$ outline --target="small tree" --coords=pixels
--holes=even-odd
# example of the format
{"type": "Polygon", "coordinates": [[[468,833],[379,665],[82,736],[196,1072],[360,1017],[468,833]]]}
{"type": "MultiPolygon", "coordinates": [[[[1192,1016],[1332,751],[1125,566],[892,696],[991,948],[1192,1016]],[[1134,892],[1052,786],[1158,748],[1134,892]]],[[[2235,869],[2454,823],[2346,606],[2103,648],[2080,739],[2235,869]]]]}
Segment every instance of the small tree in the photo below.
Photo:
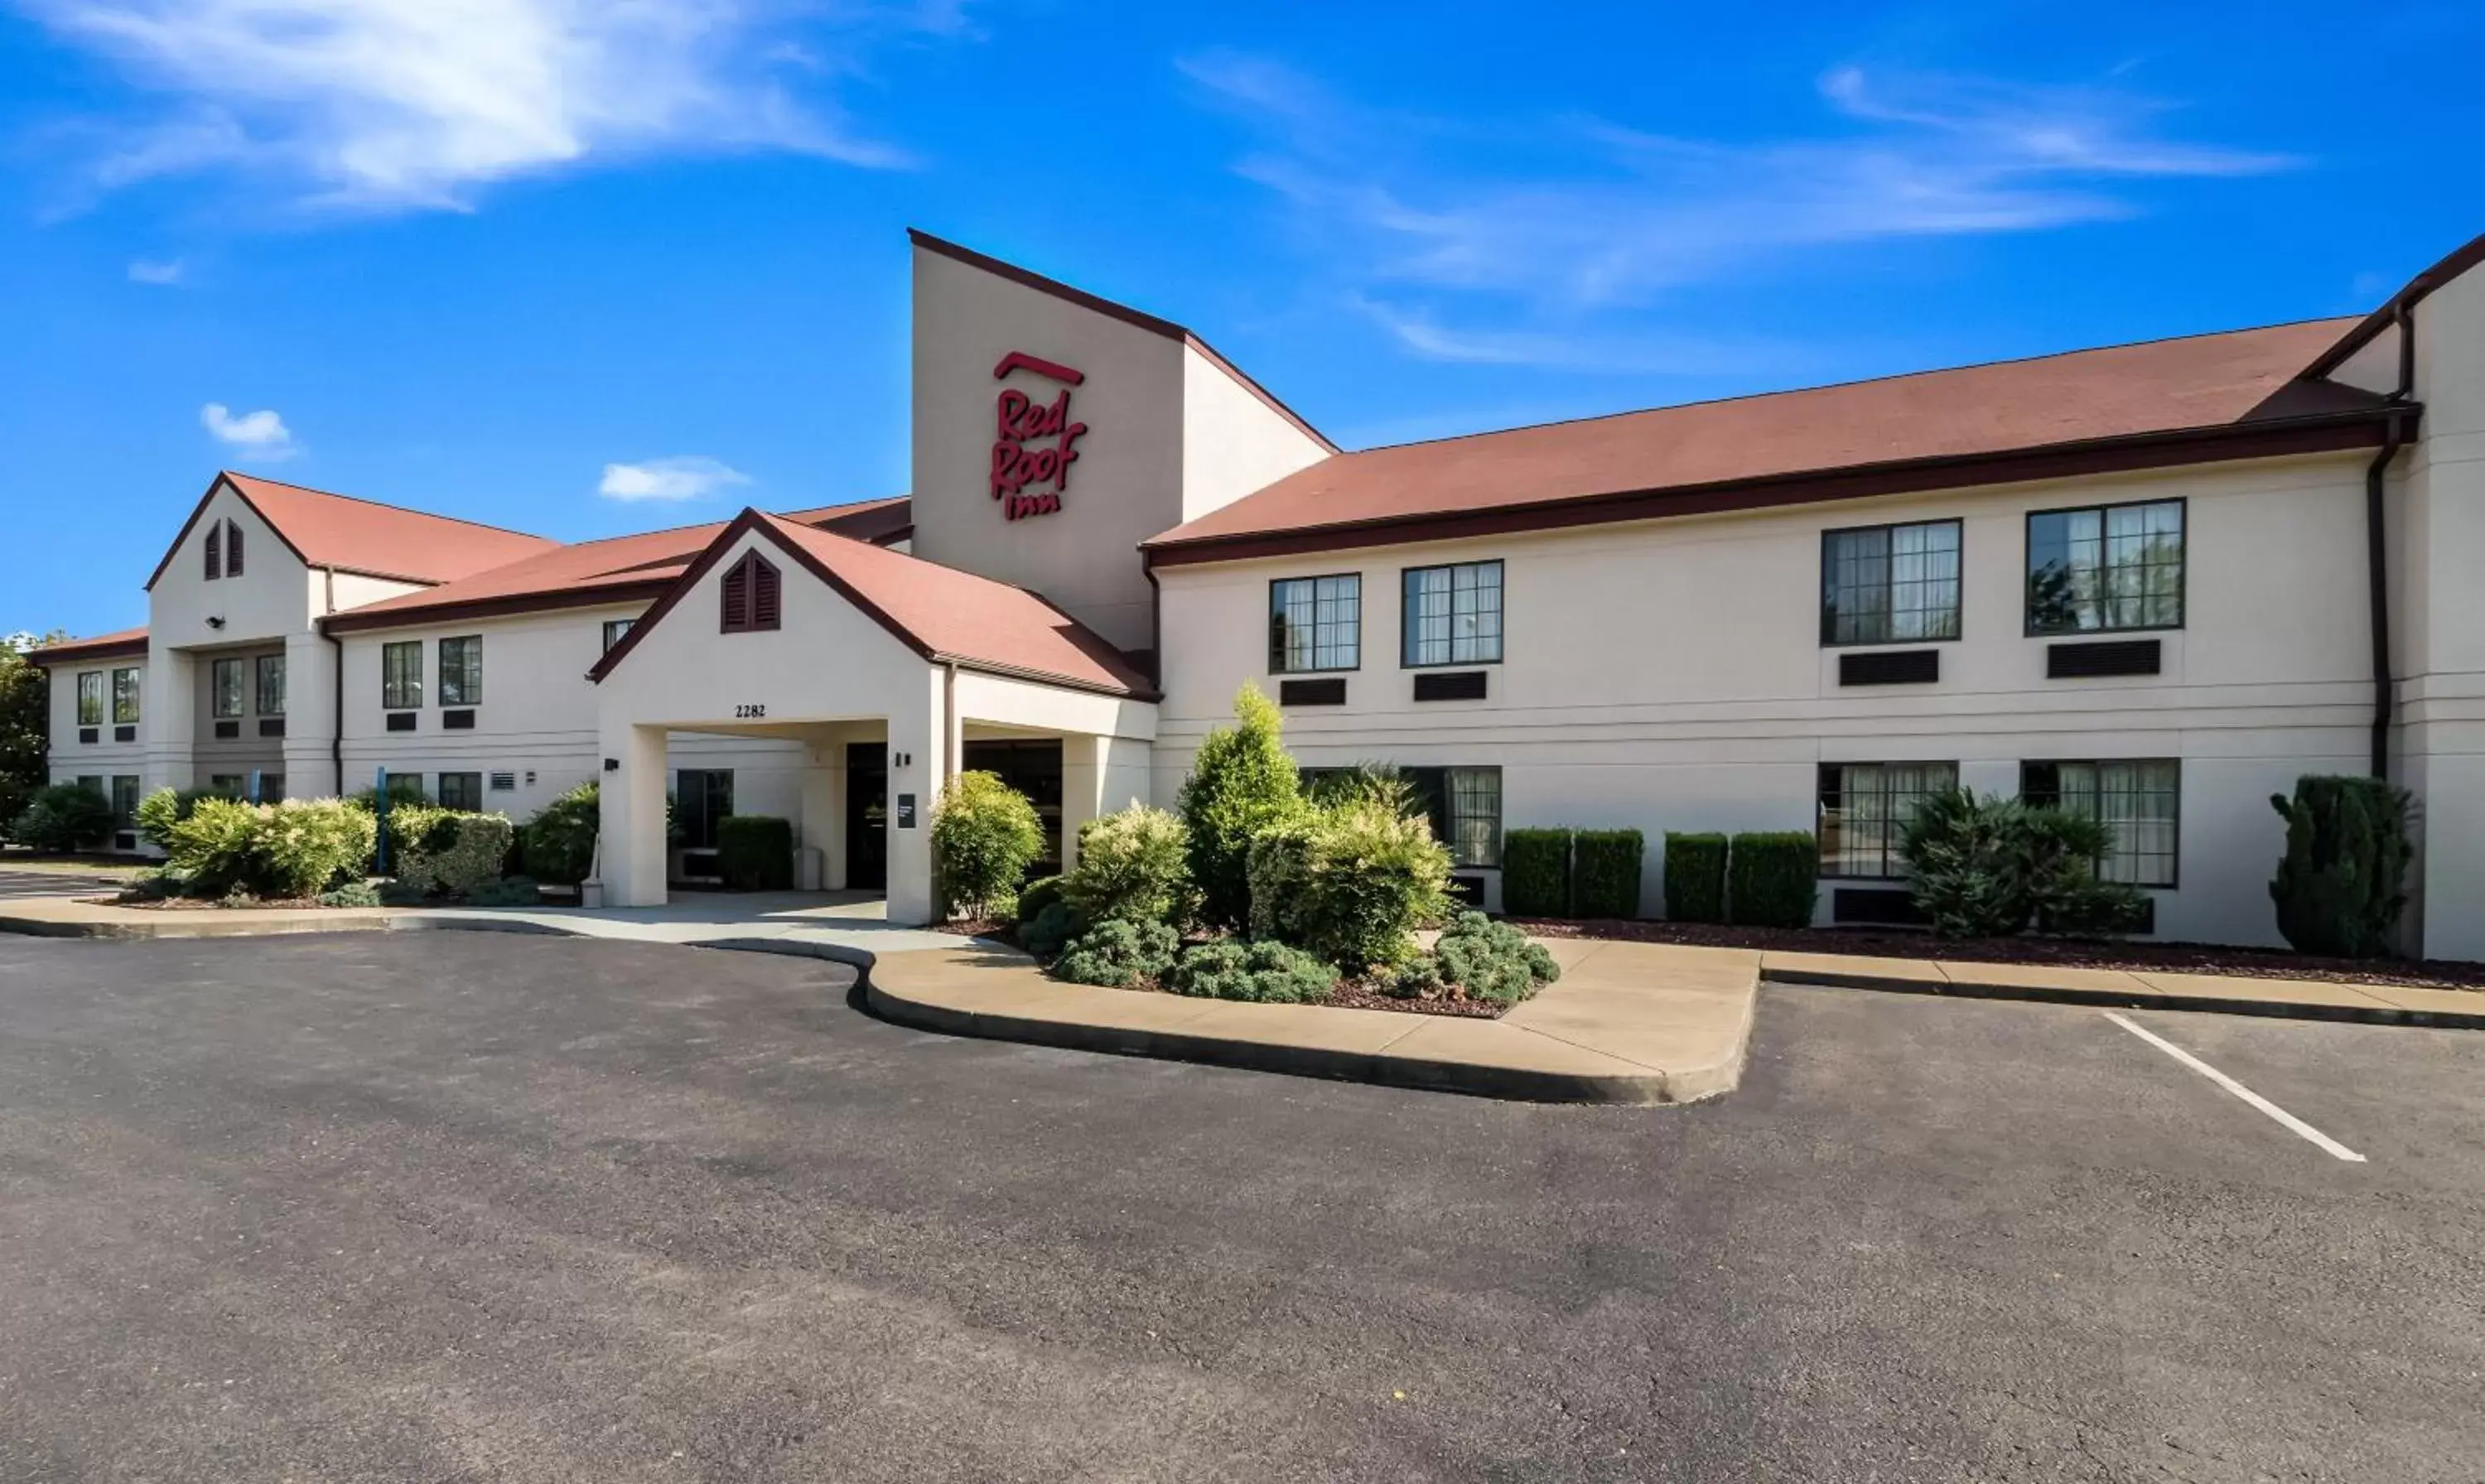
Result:
{"type": "Polygon", "coordinates": [[[2376,778],[2308,775],[2299,779],[2293,799],[2272,795],[2271,804],[2287,823],[2286,850],[2269,888],[2281,934],[2299,952],[2347,958],[2378,957],[2388,951],[2388,938],[2405,906],[2404,877],[2414,851],[2407,837],[2408,793],[2376,778]]]}
{"type": "Polygon", "coordinates": [[[584,880],[591,868],[594,842],[600,829],[600,786],[593,779],[561,794],[522,826],[521,839],[524,869],[536,880],[574,885],[584,880]]]}
{"type": "Polygon", "coordinates": [[[108,836],[115,823],[111,805],[101,795],[76,784],[53,784],[35,791],[28,805],[17,814],[11,831],[16,842],[43,851],[68,852],[97,845],[108,836]]]}
{"type": "Polygon", "coordinates": [[[1246,683],[1236,697],[1237,726],[1214,730],[1203,742],[1179,795],[1178,809],[1188,829],[1188,856],[1191,878],[1201,895],[1201,915],[1211,927],[1242,928],[1250,914],[1249,853],[1254,838],[1303,807],[1297,768],[1282,746],[1280,711],[1254,684],[1246,683]]]}
{"type": "Polygon", "coordinates": [[[1031,802],[994,772],[976,770],[960,773],[942,794],[933,820],[931,839],[936,889],[946,916],[969,912],[1006,917],[1015,913],[1015,897],[1028,868],[1040,855],[1045,846],[1041,823],[1031,802]]]}
{"type": "Polygon", "coordinates": [[[2093,819],[2054,808],[2034,808],[2015,799],[1952,788],[1922,800],[1902,836],[1901,852],[1909,868],[1911,894],[1940,934],[1952,937],[2013,936],[2034,923],[2056,931],[2119,931],[2138,921],[2144,900],[2135,888],[2098,879],[2094,865],[2111,844],[2106,827],[2093,819]]]}
{"type": "Polygon", "coordinates": [[[1079,831],[1079,859],[1076,868],[1061,879],[1061,897],[1083,920],[1092,923],[1119,918],[1136,921],[1170,921],[1175,917],[1188,887],[1187,832],[1179,817],[1136,802],[1120,811],[1086,823],[1079,831]]]}

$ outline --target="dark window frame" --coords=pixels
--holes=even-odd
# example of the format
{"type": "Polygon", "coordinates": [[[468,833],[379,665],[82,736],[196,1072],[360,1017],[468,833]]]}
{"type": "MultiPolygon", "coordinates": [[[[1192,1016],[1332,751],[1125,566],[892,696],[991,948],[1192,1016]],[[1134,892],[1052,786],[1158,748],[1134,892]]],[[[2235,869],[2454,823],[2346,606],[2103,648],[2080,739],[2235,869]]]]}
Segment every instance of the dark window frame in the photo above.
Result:
{"type": "Polygon", "coordinates": [[[257,656],[253,675],[255,715],[260,717],[281,717],[287,715],[287,656],[282,654],[257,656]],[[273,688],[269,683],[272,664],[275,681],[273,688]],[[274,691],[274,706],[269,705],[271,688],[274,691]]]}
{"type": "MultiPolygon", "coordinates": [[[[458,809],[464,812],[480,812],[483,806],[484,775],[481,771],[442,771],[434,775],[433,799],[442,807],[458,809]],[[467,801],[452,803],[451,796],[451,780],[472,780],[472,790],[467,801]]],[[[458,792],[465,791],[462,781],[458,792]]]]}
{"type": "Polygon", "coordinates": [[[114,667],[111,691],[112,699],[113,725],[138,725],[143,719],[143,682],[139,666],[114,667]],[[128,679],[126,693],[123,688],[123,677],[128,679]]]}
{"type": "MultiPolygon", "coordinates": [[[[1904,825],[1894,810],[1884,814],[1879,853],[1883,873],[1870,875],[1833,869],[1829,815],[1833,807],[1840,811],[1842,846],[1847,819],[1843,770],[1849,769],[1949,769],[1949,788],[1957,788],[1960,765],[1956,760],[1933,759],[1823,761],[1816,766],[1816,832],[1819,857],[1818,878],[1838,882],[1893,882],[1910,879],[1898,851],[1904,825]]],[[[1938,790],[1927,789],[1913,796],[1920,799],[1938,790]]],[[[1886,787],[1879,795],[1886,801],[1894,796],[1886,787]]]]}
{"type": "Polygon", "coordinates": [[[206,528],[203,545],[204,566],[204,580],[211,581],[220,580],[223,574],[222,550],[222,521],[212,521],[206,528]]]}
{"type": "Polygon", "coordinates": [[[108,693],[105,669],[77,672],[74,691],[75,724],[81,727],[99,727],[105,724],[108,693]],[[89,711],[89,681],[93,681],[92,716],[89,711]]]}
{"type": "Polygon", "coordinates": [[[237,719],[246,714],[248,704],[242,657],[229,656],[214,658],[209,663],[210,716],[217,720],[237,719]],[[227,709],[228,696],[224,678],[228,675],[232,676],[231,710],[227,709]]]}
{"type": "MultiPolygon", "coordinates": [[[[1963,518],[1951,517],[1824,528],[1820,540],[1821,607],[1819,636],[1821,648],[1909,646],[1961,641],[1964,630],[1965,550],[1963,518]],[[1891,534],[1903,528],[1952,526],[1957,533],[1952,552],[1954,557],[1953,601],[1951,609],[1951,633],[1941,635],[1841,639],[1836,636],[1838,611],[1835,601],[1838,590],[1833,553],[1837,538],[1876,533],[1891,534]]],[[[1886,624],[1897,610],[1886,602],[1893,580],[1887,570],[1895,561],[1885,545],[1884,606],[1879,612],[1886,624]]]]}
{"type": "Polygon", "coordinates": [[[2091,635],[2182,632],[2187,626],[2189,615],[2188,583],[2191,549],[2188,497],[2172,497],[2087,503],[2030,510],[2023,516],[2023,557],[2020,583],[2024,638],[2071,639],[2091,635]],[[2041,518],[2096,512],[2100,518],[2100,541],[2104,541],[2103,520],[2108,511],[2169,504],[2179,510],[2182,550],[2172,599],[2179,616],[2173,623],[2124,626],[2103,625],[2095,629],[2044,629],[2036,626],[2033,589],[2034,524],[2041,518]]]}
{"type": "MultiPolygon", "coordinates": [[[[482,634],[442,636],[438,639],[436,660],[439,674],[438,704],[443,707],[469,707],[479,706],[483,691],[483,662],[482,634]],[[472,686],[471,690],[461,685],[454,697],[451,692],[451,649],[452,645],[471,646],[471,650],[460,650],[461,655],[471,655],[472,686]]],[[[461,662],[461,670],[469,667],[461,662]]]]}
{"type": "Polygon", "coordinates": [[[1297,577],[1272,578],[1270,581],[1270,619],[1269,672],[1271,676],[1359,673],[1366,620],[1359,570],[1297,577]],[[1322,646],[1317,613],[1319,582],[1351,580],[1355,584],[1353,663],[1342,665],[1322,665],[1317,662],[1322,646]],[[1314,663],[1297,668],[1287,664],[1286,637],[1289,631],[1283,627],[1284,606],[1278,594],[1289,583],[1314,583],[1314,615],[1311,644],[1314,663]]]}
{"type": "Polygon", "coordinates": [[[243,531],[236,522],[227,519],[224,524],[225,547],[224,558],[225,576],[229,578],[241,578],[245,572],[243,531]]]}
{"type": "Polygon", "coordinates": [[[143,779],[141,775],[111,775],[109,798],[117,828],[127,829],[134,823],[136,806],[143,797],[143,779]],[[123,803],[123,784],[127,785],[127,803],[123,803]]]}
{"type": "MultiPolygon", "coordinates": [[[[2170,823],[2169,878],[2162,882],[2130,881],[2125,883],[2145,891],[2179,891],[2182,876],[2184,772],[2180,757],[2152,756],[2148,757],[2063,758],[2023,759],[2019,766],[2019,797],[2029,804],[2059,807],[2062,804],[2059,769],[2066,766],[2102,769],[2109,767],[2167,766],[2173,770],[2172,808],[2170,823]],[[2039,788],[2035,782],[2037,769],[2056,769],[2052,788],[2039,788]]],[[[2097,800],[2101,810],[2102,790],[2097,800]]]]}
{"type": "MultiPolygon", "coordinates": [[[[1499,765],[1401,766],[1398,770],[1423,805],[1436,838],[1451,851],[1454,871],[1501,870],[1507,828],[1506,770],[1499,765]],[[1456,807],[1458,796],[1457,781],[1452,774],[1493,774],[1494,812],[1489,823],[1488,859],[1466,859],[1457,828],[1461,818],[1456,807]]],[[[1350,768],[1312,768],[1299,770],[1306,781],[1327,774],[1352,773],[1350,768]]]]}
{"type": "MultiPolygon", "coordinates": [[[[1401,568],[1401,668],[1407,669],[1465,668],[1502,663],[1508,648],[1508,589],[1505,558],[1487,558],[1478,560],[1423,564],[1401,568]],[[1435,571],[1452,572],[1464,567],[1483,568],[1495,568],[1496,616],[1493,656],[1489,659],[1456,659],[1456,635],[1450,637],[1451,658],[1438,661],[1421,661],[1415,658],[1416,627],[1412,620],[1413,603],[1409,583],[1417,576],[1435,571]]],[[[1455,625],[1455,578],[1452,582],[1453,605],[1450,616],[1455,625]]]]}
{"type": "Polygon", "coordinates": [[[412,711],[423,705],[424,680],[423,660],[424,646],[421,640],[386,641],[381,646],[381,710],[392,712],[412,711]],[[407,675],[392,675],[392,661],[396,656],[412,655],[411,674],[407,675]]]}
{"type": "Polygon", "coordinates": [[[731,769],[681,769],[674,771],[672,796],[675,820],[681,829],[683,849],[709,850],[716,848],[716,822],[734,813],[735,770],[731,769]],[[702,785],[696,805],[691,800],[683,780],[696,775],[702,785]],[[722,810],[712,807],[719,796],[710,779],[722,777],[722,810]]]}
{"type": "Polygon", "coordinates": [[[622,639],[639,621],[637,618],[606,619],[602,625],[602,651],[608,653],[622,639]]]}

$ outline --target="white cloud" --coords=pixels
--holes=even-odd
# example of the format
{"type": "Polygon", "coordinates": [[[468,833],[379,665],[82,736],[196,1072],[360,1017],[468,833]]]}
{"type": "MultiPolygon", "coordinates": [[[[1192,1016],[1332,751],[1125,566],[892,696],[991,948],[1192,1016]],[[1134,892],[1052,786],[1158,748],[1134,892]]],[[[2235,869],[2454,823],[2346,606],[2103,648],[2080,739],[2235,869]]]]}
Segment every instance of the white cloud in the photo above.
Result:
{"type": "Polygon", "coordinates": [[[703,456],[678,456],[635,463],[608,463],[604,468],[598,493],[608,498],[625,501],[684,501],[703,499],[724,488],[751,484],[751,478],[721,461],[703,456]]]}
{"type": "Polygon", "coordinates": [[[1258,143],[1234,168],[1280,197],[1306,250],[1325,255],[1349,300],[1414,354],[1445,361],[1618,370],[1710,357],[1765,360],[1763,348],[1681,340],[1636,353],[1618,315],[1683,302],[1686,289],[1761,270],[1787,256],[1876,240],[2038,230],[2132,215],[2139,208],[2114,188],[2135,178],[2238,176],[2289,168],[2288,156],[2170,140],[2157,128],[2168,105],[2107,86],[2039,87],[1968,78],[1832,68],[1817,85],[1826,115],[1807,136],[1766,141],[1709,141],[1651,132],[1600,120],[1441,120],[1366,106],[1270,60],[1220,52],[1179,64],[1211,102],[1242,119],[1258,143]]]}
{"type": "Polygon", "coordinates": [[[182,282],[185,266],[181,259],[141,259],[132,260],[127,266],[127,276],[130,282],[150,285],[173,285],[182,282]]]}
{"type": "Polygon", "coordinates": [[[19,0],[58,36],[119,61],[136,84],[166,99],[156,116],[90,123],[112,142],[91,161],[93,188],[107,189],[168,175],[230,169],[267,177],[319,204],[467,209],[478,185],[506,178],[652,154],[721,150],[795,151],[861,167],[902,166],[904,153],[849,126],[827,90],[876,40],[892,33],[962,33],[957,7],[859,0],[827,17],[810,0],[19,0]],[[802,43],[784,33],[806,21],[802,43]]]}
{"type": "Polygon", "coordinates": [[[210,402],[201,409],[201,424],[218,441],[248,455],[262,459],[282,459],[296,451],[293,436],[275,410],[263,409],[236,417],[223,404],[210,402]]]}

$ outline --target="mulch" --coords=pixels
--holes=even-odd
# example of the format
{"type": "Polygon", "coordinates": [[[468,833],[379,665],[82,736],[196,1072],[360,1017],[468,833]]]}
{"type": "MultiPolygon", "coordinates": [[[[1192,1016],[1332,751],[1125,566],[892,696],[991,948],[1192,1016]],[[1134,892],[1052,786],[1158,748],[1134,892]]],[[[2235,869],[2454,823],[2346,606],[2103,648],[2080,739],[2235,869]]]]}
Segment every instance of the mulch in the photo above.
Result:
{"type": "Polygon", "coordinates": [[[1569,921],[1512,919],[1513,925],[1539,937],[1598,938],[1649,943],[1954,961],[1980,961],[2075,968],[2157,971],[2485,991],[2485,963],[2444,960],[2327,958],[2281,951],[2173,942],[2136,942],[2043,937],[1943,939],[1926,932],[1859,929],[1762,929],[1627,920],[1569,921]]]}

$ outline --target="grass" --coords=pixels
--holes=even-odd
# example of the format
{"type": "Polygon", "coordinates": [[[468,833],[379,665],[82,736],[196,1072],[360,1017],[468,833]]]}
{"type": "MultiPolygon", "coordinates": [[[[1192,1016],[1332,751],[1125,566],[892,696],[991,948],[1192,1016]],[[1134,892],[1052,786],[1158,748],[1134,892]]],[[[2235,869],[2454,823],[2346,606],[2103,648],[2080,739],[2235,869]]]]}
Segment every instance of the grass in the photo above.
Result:
{"type": "Polygon", "coordinates": [[[151,862],[134,862],[126,855],[41,853],[16,847],[0,847],[0,870],[80,877],[111,877],[121,878],[135,878],[154,869],[151,862]]]}

